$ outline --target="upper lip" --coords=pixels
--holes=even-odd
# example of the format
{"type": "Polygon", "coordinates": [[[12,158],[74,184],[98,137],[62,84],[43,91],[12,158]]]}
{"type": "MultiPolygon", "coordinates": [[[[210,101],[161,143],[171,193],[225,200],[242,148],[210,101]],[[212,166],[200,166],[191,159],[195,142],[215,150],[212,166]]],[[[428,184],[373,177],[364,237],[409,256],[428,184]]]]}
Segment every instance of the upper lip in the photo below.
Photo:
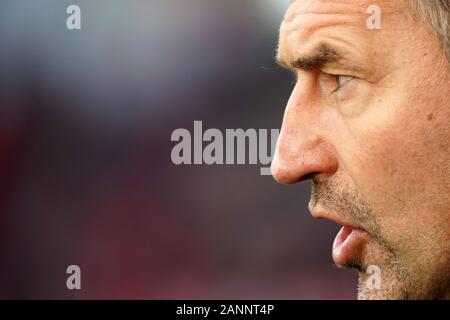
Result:
{"type": "Polygon", "coordinates": [[[362,227],[350,221],[348,221],[342,218],[342,217],[325,210],[320,209],[316,209],[312,208],[314,209],[310,209],[311,214],[314,218],[319,219],[326,219],[336,223],[337,224],[343,226],[347,226],[353,229],[365,230],[362,227]]]}

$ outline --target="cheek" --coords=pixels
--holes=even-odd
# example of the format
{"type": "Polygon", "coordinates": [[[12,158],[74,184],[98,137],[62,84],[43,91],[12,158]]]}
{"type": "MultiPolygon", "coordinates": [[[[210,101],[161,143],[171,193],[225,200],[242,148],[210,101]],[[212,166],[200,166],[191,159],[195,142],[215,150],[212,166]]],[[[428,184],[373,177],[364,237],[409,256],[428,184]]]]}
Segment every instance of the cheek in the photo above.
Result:
{"type": "Polygon", "coordinates": [[[340,128],[336,130],[337,134],[336,137],[339,141],[335,141],[340,159],[341,170],[342,168],[353,182],[358,191],[371,202],[378,202],[377,198],[385,193],[387,188],[393,184],[393,180],[398,176],[398,169],[399,161],[403,161],[398,154],[398,147],[397,143],[393,143],[393,138],[401,128],[395,125],[395,114],[385,113],[381,112],[381,106],[369,107],[372,109],[363,111],[362,108],[368,108],[367,105],[361,106],[358,109],[348,105],[348,110],[339,110],[340,124],[340,128]],[[353,116],[355,111],[362,112],[357,116],[353,116]],[[351,112],[353,112],[352,116],[346,116],[351,112]]]}
{"type": "MultiPolygon", "coordinates": [[[[436,139],[439,134],[429,122],[427,110],[415,110],[413,105],[397,104],[398,107],[389,108],[385,105],[370,106],[367,111],[357,118],[347,119],[341,118],[340,127],[341,133],[335,137],[340,140],[337,144],[342,171],[352,182],[357,191],[366,199],[381,227],[385,237],[393,243],[398,243],[425,227],[433,217],[433,206],[436,202],[436,197],[445,181],[441,181],[439,186],[435,186],[439,174],[433,161],[433,155],[440,149],[436,139]]],[[[390,104],[396,107],[395,100],[390,104]]],[[[440,197],[445,197],[441,192],[440,197]]]]}
{"type": "Polygon", "coordinates": [[[358,117],[345,118],[340,110],[340,129],[336,129],[337,135],[335,144],[338,149],[342,169],[352,182],[360,194],[365,197],[368,203],[381,214],[392,215],[394,211],[399,213],[404,210],[405,205],[411,194],[410,186],[414,185],[416,177],[410,173],[416,166],[416,157],[413,153],[420,148],[411,130],[415,125],[406,121],[401,114],[395,112],[393,108],[389,108],[382,104],[366,106],[366,110],[358,117]]]}

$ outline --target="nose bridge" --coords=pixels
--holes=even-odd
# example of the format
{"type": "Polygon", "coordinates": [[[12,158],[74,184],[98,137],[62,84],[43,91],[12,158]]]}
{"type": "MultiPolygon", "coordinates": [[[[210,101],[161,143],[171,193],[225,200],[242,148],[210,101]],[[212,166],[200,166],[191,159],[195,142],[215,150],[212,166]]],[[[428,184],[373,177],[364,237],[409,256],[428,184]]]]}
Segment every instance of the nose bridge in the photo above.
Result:
{"type": "Polygon", "coordinates": [[[308,98],[308,94],[299,94],[298,90],[294,89],[285,111],[283,122],[277,145],[272,163],[272,175],[278,182],[287,184],[299,182],[304,180],[312,174],[321,173],[335,170],[336,164],[330,148],[327,144],[324,133],[321,128],[325,127],[321,123],[320,111],[317,106],[307,105],[314,100],[308,98]]]}

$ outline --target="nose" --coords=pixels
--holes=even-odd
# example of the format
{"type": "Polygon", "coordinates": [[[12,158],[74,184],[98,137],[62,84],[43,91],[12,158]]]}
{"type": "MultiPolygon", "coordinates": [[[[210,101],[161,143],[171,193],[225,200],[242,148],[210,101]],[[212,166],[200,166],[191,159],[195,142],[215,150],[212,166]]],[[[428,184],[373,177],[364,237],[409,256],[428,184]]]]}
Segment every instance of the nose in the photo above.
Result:
{"type": "Polygon", "coordinates": [[[301,182],[317,176],[332,176],[337,169],[337,161],[334,150],[330,142],[326,138],[324,118],[319,107],[317,105],[317,99],[309,99],[310,94],[300,94],[298,90],[294,89],[285,111],[282,127],[280,132],[271,166],[271,171],[275,180],[284,184],[291,184],[301,182]],[[307,102],[316,100],[314,106],[307,102]]]}

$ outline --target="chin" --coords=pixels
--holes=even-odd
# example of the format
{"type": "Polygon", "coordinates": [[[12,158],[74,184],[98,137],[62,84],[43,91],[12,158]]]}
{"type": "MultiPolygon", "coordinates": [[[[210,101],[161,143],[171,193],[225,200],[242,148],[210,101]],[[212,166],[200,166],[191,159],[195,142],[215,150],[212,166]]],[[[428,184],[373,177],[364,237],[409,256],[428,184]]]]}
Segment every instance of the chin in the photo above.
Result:
{"type": "Polygon", "coordinates": [[[408,300],[409,296],[407,292],[403,286],[399,283],[397,279],[393,278],[389,279],[383,278],[380,288],[372,288],[368,287],[367,283],[368,275],[364,272],[359,272],[358,296],[358,300],[408,300]]]}
{"type": "Polygon", "coordinates": [[[380,289],[376,290],[370,290],[364,289],[360,290],[359,288],[358,293],[358,300],[386,300],[388,299],[388,295],[384,291],[380,289]]]}

